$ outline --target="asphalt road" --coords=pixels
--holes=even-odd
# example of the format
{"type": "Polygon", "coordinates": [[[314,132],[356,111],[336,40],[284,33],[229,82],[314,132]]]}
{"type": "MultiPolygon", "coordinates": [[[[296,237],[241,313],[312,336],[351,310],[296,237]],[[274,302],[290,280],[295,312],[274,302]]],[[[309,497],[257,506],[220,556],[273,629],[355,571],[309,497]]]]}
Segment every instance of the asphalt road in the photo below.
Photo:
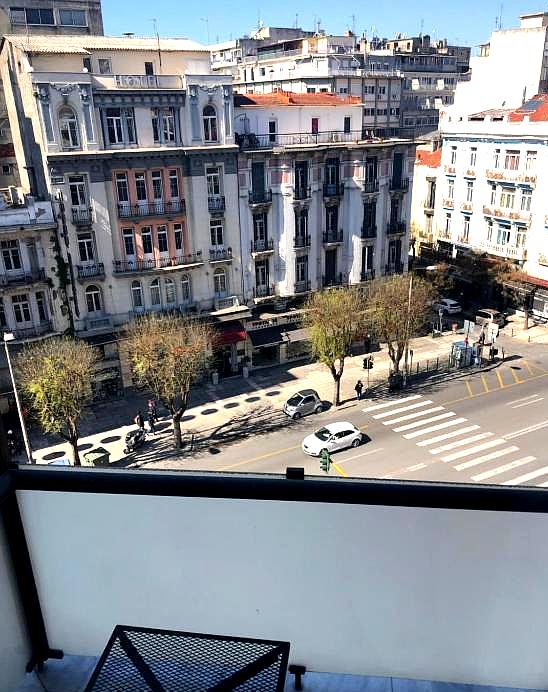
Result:
{"type": "Polygon", "coordinates": [[[284,473],[287,466],[304,467],[306,474],[322,474],[318,459],[309,457],[300,450],[303,438],[326,423],[347,420],[359,427],[367,437],[361,447],[333,454],[332,476],[406,479],[527,485],[548,485],[548,456],[545,451],[548,432],[548,366],[539,358],[515,358],[487,371],[463,374],[450,381],[438,381],[394,395],[348,403],[338,408],[292,422],[276,409],[241,423],[248,437],[233,443],[221,436],[198,445],[179,467],[186,469],[264,473],[284,473]]]}

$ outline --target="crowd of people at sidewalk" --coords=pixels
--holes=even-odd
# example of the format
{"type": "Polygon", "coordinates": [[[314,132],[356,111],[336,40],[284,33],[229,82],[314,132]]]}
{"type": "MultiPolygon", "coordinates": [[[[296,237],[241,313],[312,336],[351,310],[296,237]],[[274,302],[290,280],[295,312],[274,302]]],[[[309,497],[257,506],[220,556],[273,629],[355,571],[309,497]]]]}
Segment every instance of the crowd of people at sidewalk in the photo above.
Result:
{"type": "MultiPolygon", "coordinates": [[[[146,421],[148,425],[148,432],[156,435],[156,429],[155,425],[158,418],[156,401],[152,399],[148,401],[147,408],[147,416],[146,421]]],[[[140,409],[133,420],[140,430],[145,430],[145,419],[140,409]]]]}

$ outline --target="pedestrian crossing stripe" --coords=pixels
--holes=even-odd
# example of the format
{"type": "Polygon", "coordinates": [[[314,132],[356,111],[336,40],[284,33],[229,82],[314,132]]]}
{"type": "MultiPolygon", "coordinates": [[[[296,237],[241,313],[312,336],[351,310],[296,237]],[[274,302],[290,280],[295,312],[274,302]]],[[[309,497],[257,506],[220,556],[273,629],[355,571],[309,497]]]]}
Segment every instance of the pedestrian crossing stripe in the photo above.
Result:
{"type": "Polygon", "coordinates": [[[446,412],[446,413],[438,415],[425,419],[394,428],[394,432],[400,432],[413,429],[427,424],[433,422],[445,419],[452,417],[456,415],[454,412],[446,412]]]}
{"type": "Polygon", "coordinates": [[[416,443],[418,447],[423,447],[431,445],[444,440],[454,438],[479,429],[480,425],[475,424],[458,430],[445,433],[426,440],[420,441],[416,443]]]}
{"type": "MultiPolygon", "coordinates": [[[[548,474],[548,466],[545,467],[516,478],[503,482],[502,485],[518,485],[541,476],[548,474]]],[[[546,484],[542,484],[541,488],[542,487],[546,487],[546,484]]]]}
{"type": "Polygon", "coordinates": [[[479,441],[488,437],[493,436],[493,432],[487,432],[483,433],[480,433],[471,437],[469,437],[443,445],[439,447],[429,450],[430,454],[437,454],[470,444],[479,441]]]}
{"type": "Polygon", "coordinates": [[[497,438],[475,446],[441,457],[442,462],[451,462],[458,459],[480,452],[486,449],[507,443],[504,438],[497,438]]]}
{"type": "Polygon", "coordinates": [[[427,427],[427,428],[402,435],[406,439],[412,439],[416,437],[449,427],[460,424],[469,420],[465,418],[456,418],[451,420],[436,424],[436,425],[427,427]]]}
{"type": "Polygon", "coordinates": [[[376,410],[378,410],[403,403],[404,402],[419,399],[423,397],[420,395],[411,395],[413,396],[406,397],[399,399],[386,403],[373,405],[361,410],[367,413],[376,410]]]}
{"type": "Polygon", "coordinates": [[[392,420],[387,421],[383,421],[383,425],[388,426],[397,423],[421,417],[427,415],[431,413],[438,412],[444,410],[444,406],[438,406],[426,410],[409,414],[404,415],[392,420]]]}
{"type": "Polygon", "coordinates": [[[494,469],[472,476],[471,480],[478,482],[491,478],[497,475],[500,475],[514,469],[532,462],[536,460],[536,457],[532,456],[527,456],[503,465],[494,469]]]}
{"type": "Polygon", "coordinates": [[[425,406],[430,404],[434,404],[432,400],[427,399],[421,402],[408,405],[409,406],[402,407],[378,414],[371,416],[375,419],[380,419],[391,416],[396,415],[403,412],[425,406]]]}
{"type": "Polygon", "coordinates": [[[458,465],[454,467],[456,471],[461,471],[501,457],[514,452],[519,451],[519,447],[515,446],[510,446],[510,447],[495,451],[479,457],[468,461],[458,465]]]}

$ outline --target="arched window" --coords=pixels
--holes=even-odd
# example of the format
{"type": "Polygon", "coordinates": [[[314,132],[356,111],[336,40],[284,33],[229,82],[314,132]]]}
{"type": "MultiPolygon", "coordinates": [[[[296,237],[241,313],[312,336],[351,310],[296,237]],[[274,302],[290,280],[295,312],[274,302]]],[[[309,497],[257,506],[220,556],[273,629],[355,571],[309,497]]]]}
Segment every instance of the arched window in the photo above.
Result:
{"type": "Polygon", "coordinates": [[[161,306],[161,294],[160,283],[159,279],[154,279],[150,285],[150,290],[151,304],[153,307],[157,307],[161,306]]]}
{"type": "Polygon", "coordinates": [[[183,275],[181,280],[182,296],[182,304],[188,304],[192,302],[192,292],[191,279],[189,275],[183,275]]]}
{"type": "Polygon", "coordinates": [[[102,308],[101,292],[99,288],[95,285],[91,285],[86,288],[85,295],[86,293],[86,299],[87,309],[89,313],[101,312],[102,308]]]}
{"type": "Polygon", "coordinates": [[[214,288],[215,296],[219,298],[226,297],[227,293],[227,287],[226,274],[224,270],[219,268],[215,270],[214,275],[214,288]]]}
{"type": "Polygon", "coordinates": [[[59,125],[61,144],[63,148],[78,148],[80,144],[78,121],[75,113],[72,108],[65,106],[59,110],[59,125]]]}
{"type": "Polygon", "coordinates": [[[142,308],[144,307],[143,294],[141,283],[136,280],[131,283],[131,292],[132,304],[134,309],[142,308]]]}
{"type": "Polygon", "coordinates": [[[165,295],[165,299],[166,305],[174,305],[177,301],[176,286],[174,281],[167,277],[164,281],[165,295]]]}
{"type": "Polygon", "coordinates": [[[203,110],[203,116],[204,138],[205,142],[218,142],[217,117],[216,112],[213,106],[207,105],[203,110]]]}

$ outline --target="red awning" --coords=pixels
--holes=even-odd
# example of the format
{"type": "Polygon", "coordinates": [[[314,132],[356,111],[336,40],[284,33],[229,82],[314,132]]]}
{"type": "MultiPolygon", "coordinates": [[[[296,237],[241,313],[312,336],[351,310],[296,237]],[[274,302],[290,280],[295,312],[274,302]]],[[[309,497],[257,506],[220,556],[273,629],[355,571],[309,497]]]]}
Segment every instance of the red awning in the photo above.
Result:
{"type": "Polygon", "coordinates": [[[220,325],[217,334],[216,345],[221,346],[234,344],[246,340],[247,336],[246,332],[241,323],[236,321],[220,325]]]}

